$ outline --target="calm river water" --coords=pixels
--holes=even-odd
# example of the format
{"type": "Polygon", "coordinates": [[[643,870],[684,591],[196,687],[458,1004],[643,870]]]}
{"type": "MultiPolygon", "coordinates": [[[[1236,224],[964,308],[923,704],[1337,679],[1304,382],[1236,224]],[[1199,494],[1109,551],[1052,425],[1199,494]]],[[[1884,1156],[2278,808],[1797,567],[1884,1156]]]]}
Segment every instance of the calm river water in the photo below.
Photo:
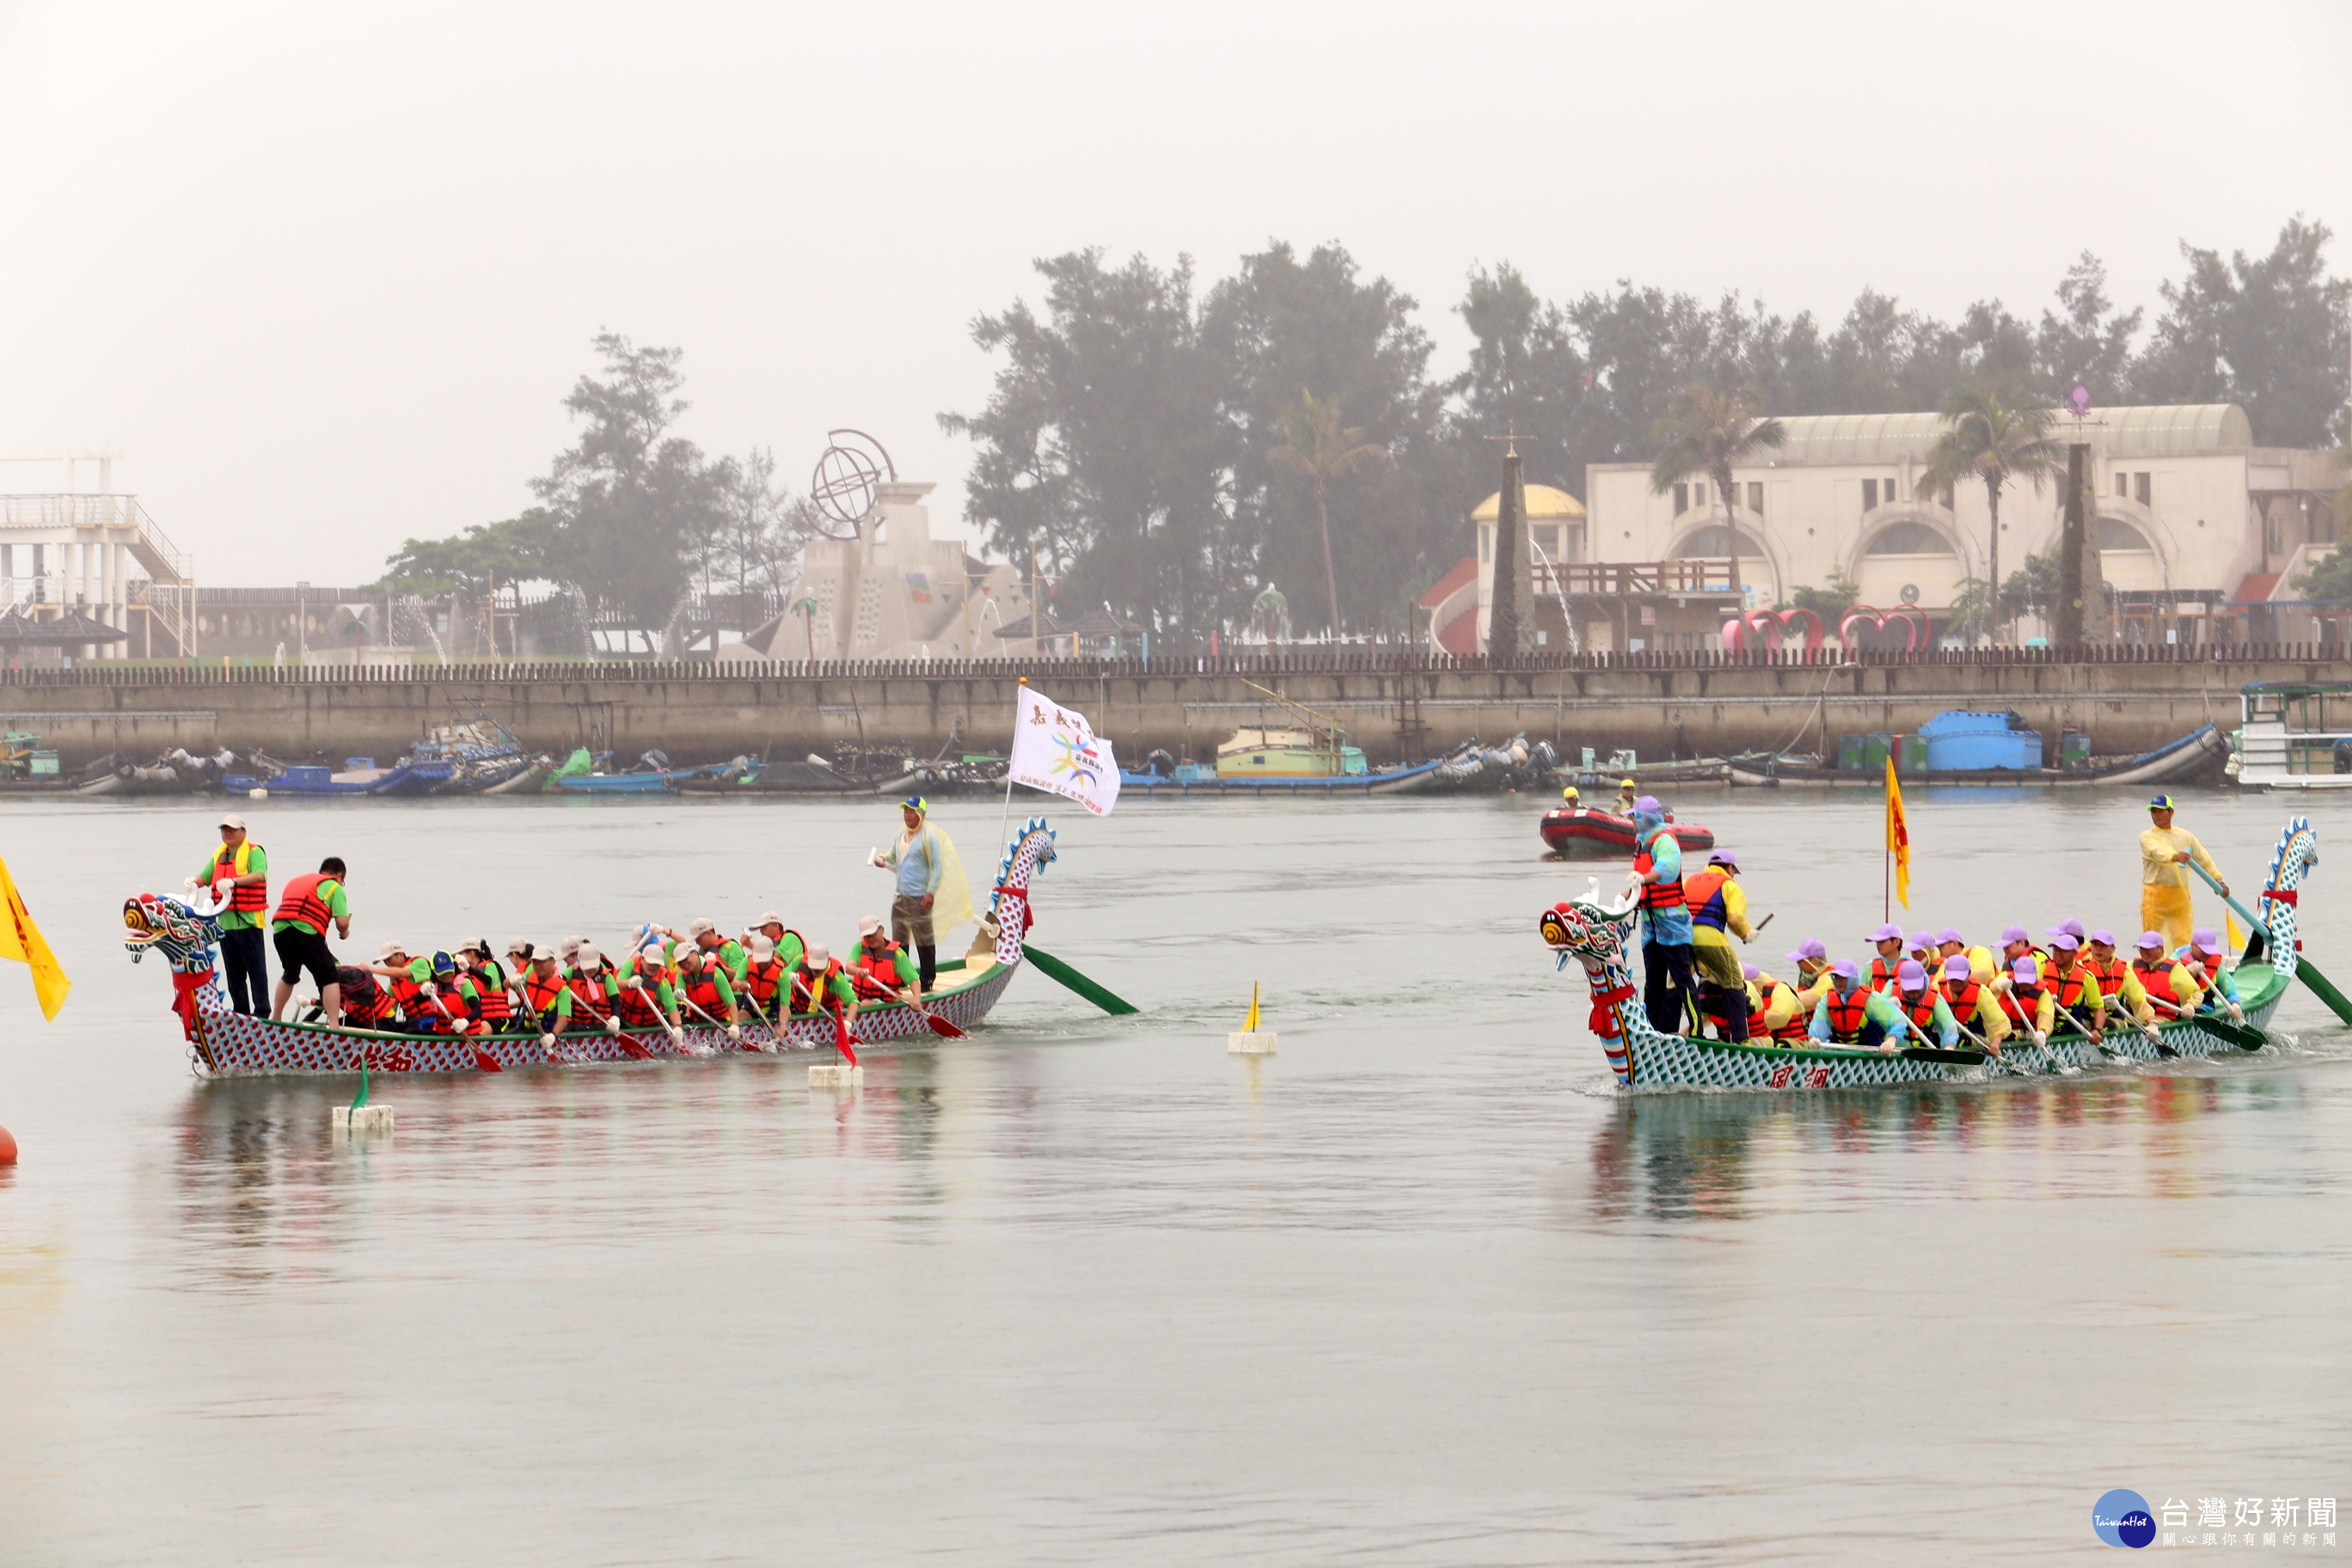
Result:
{"type": "MultiPolygon", "coordinates": [[[[1587,1030],[1581,976],[1554,974],[1533,921],[1587,872],[1540,859],[1533,798],[1311,805],[1130,801],[1102,822],[1037,797],[1062,838],[1035,891],[1038,942],[1144,1008],[1115,1021],[1029,972],[973,1043],[869,1064],[862,1096],[811,1095],[801,1066],[764,1058],[383,1084],[398,1134],[359,1148],[331,1142],[326,1110],[349,1082],[194,1082],[159,968],[127,962],[117,911],[127,891],[175,889],[213,843],[211,804],[0,805],[0,848],[77,983],[61,1020],[41,1026],[21,969],[0,967],[0,1116],[25,1151],[0,1184],[0,1562],[297,1563],[1956,1562],[2081,1555],[2098,1495],[2352,1497],[2352,1037],[2298,989],[2281,1014],[2284,1055],[1985,1088],[1780,1096],[1617,1094],[1587,1030]],[[1255,980],[1279,1056],[1225,1054],[1255,980]]],[[[625,929],[709,912],[730,929],[772,904],[840,944],[888,889],[860,860],[893,826],[887,805],[491,801],[389,806],[257,802],[248,811],[282,878],[333,852],[352,862],[359,947],[625,929]]],[[[2139,795],[2022,795],[1918,792],[1912,923],[2136,926],[2139,795]]],[[[1706,791],[1679,801],[1741,852],[1772,962],[1809,933],[1860,953],[1882,896],[1876,798],[1706,791]]],[[[2305,904],[2311,957],[2352,984],[2352,815],[2342,806],[2196,795],[2182,812],[2242,889],[2257,886],[2281,822],[2312,810],[2324,854],[2305,904]]],[[[940,808],[976,876],[993,861],[998,802],[940,808]]]]}

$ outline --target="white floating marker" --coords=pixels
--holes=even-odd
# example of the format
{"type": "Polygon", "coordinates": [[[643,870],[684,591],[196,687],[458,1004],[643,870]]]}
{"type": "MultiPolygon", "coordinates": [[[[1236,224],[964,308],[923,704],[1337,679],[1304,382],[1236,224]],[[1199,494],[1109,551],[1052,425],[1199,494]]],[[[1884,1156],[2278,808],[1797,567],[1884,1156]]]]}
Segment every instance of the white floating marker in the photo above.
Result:
{"type": "Polygon", "coordinates": [[[331,1125],[332,1129],[352,1133],[373,1132],[391,1133],[394,1129],[394,1115],[393,1108],[387,1105],[372,1104],[355,1109],[347,1105],[335,1105],[331,1111],[331,1125]]]}
{"type": "Polygon", "coordinates": [[[256,800],[264,800],[268,798],[268,792],[265,787],[256,786],[248,789],[248,798],[256,800]]]}
{"type": "Polygon", "coordinates": [[[812,1089],[844,1089],[863,1088],[863,1067],[844,1063],[829,1064],[812,1064],[808,1069],[808,1087],[812,1089]]]}

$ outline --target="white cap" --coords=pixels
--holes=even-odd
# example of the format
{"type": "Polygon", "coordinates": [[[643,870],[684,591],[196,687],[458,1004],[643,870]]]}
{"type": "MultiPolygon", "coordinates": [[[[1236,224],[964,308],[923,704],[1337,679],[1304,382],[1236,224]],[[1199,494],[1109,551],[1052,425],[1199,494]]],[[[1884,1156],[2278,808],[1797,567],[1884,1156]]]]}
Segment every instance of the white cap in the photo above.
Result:
{"type": "Polygon", "coordinates": [[[576,949],[573,954],[573,962],[582,969],[593,969],[598,966],[603,959],[599,950],[593,944],[583,942],[576,949]]]}
{"type": "Polygon", "coordinates": [[[778,912],[771,910],[761,913],[754,923],[755,927],[762,927],[771,924],[782,925],[786,924],[783,917],[778,912]]]}
{"type": "Polygon", "coordinates": [[[540,945],[533,948],[530,952],[530,958],[535,962],[554,962],[558,955],[553,950],[544,945],[540,945]]]}
{"type": "Polygon", "coordinates": [[[707,918],[697,918],[690,921],[688,929],[688,938],[697,938],[708,934],[715,934],[716,930],[715,923],[707,918]]]}
{"type": "Polygon", "coordinates": [[[749,950],[754,961],[766,962],[772,958],[774,952],[774,943],[764,935],[752,935],[748,944],[749,950]]]}
{"type": "Polygon", "coordinates": [[[880,931],[883,928],[883,921],[879,917],[869,915],[861,918],[858,923],[861,937],[880,931]]]}
{"type": "Polygon", "coordinates": [[[406,950],[404,943],[397,941],[388,941],[383,944],[378,956],[378,963],[388,962],[394,957],[405,955],[406,950]]]}
{"type": "Polygon", "coordinates": [[[632,956],[639,965],[658,968],[663,966],[667,961],[667,955],[659,943],[649,943],[632,956]]]}
{"type": "Polygon", "coordinates": [[[244,819],[239,816],[232,814],[224,816],[218,825],[222,829],[246,830],[247,825],[244,819]]]}
{"type": "Polygon", "coordinates": [[[803,957],[803,962],[810,966],[823,966],[830,962],[830,949],[824,942],[812,942],[807,945],[803,957]]]}
{"type": "Polygon", "coordinates": [[[563,938],[559,941],[558,949],[561,954],[568,960],[575,956],[586,941],[583,937],[575,935],[563,938]]]}

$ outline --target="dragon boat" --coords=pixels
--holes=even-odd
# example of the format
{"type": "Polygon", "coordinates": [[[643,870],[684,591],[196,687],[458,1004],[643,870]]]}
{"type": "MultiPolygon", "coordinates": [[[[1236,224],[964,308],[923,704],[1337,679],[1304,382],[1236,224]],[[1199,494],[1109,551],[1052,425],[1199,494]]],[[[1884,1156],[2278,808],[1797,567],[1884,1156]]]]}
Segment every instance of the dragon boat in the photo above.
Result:
{"type": "MultiPolygon", "coordinates": [[[[613,1035],[601,1029],[563,1032],[543,1047],[541,1034],[415,1034],[252,1017],[231,1010],[219,976],[217,909],[200,900],[142,892],[124,901],[125,945],[135,963],[152,951],[167,960],[173,984],[173,1009],[184,1027],[194,1071],[201,1077],[355,1072],[364,1064],[372,1072],[467,1073],[663,1058],[706,1058],[730,1053],[831,1053],[838,1049],[833,1015],[792,1016],[777,1026],[755,1020],[743,1026],[740,1041],[719,1026],[687,1026],[676,1037],[658,1029],[613,1035]]],[[[853,1046],[901,1049],[925,1046],[937,1037],[925,1012],[966,1029],[985,1019],[1024,961],[1031,878],[1056,858],[1054,831],[1034,817],[1009,842],[977,940],[965,958],[940,963],[940,983],[919,1010],[898,1001],[869,1005],[856,1018],[853,1046]]]]}
{"type": "MultiPolygon", "coordinates": [[[[2229,1021],[2192,1016],[2158,1024],[2156,1040],[2133,1029],[2109,1030],[2100,1045],[2075,1032],[2053,1032],[2043,1046],[2012,1034],[1997,1055],[1979,1050],[1942,1050],[1916,1045],[1895,1049],[1777,1046],[1769,1041],[1740,1043],[1661,1033],[1648,1021],[1630,964],[1636,915],[1634,903],[1603,904],[1598,899],[1563,900],[1539,916],[1539,932],[1563,969],[1571,958],[1582,966],[1591,992],[1591,1023],[1622,1089],[1661,1087],[1772,1090],[1833,1089],[1939,1081],[1965,1081],[2063,1072],[2125,1058],[2141,1060],[2236,1054],[2242,1047],[2222,1034],[2229,1021]]],[[[2298,968],[2296,925],[2300,884],[2316,859],[2316,836],[2307,818],[2289,821],[2277,840],[2259,907],[2261,926],[2251,934],[2234,973],[2245,1022],[2258,1030],[2269,1021],[2298,968]]]]}

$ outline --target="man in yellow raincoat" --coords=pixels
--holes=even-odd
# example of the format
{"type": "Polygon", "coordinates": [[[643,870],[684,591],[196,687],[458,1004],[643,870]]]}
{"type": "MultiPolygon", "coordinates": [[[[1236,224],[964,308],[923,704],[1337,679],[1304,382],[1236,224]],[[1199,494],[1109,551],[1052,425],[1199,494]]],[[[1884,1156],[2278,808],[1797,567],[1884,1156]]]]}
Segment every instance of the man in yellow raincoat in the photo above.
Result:
{"type": "Polygon", "coordinates": [[[2194,835],[2173,826],[2174,801],[2168,795],[2157,795],[2148,805],[2152,826],[2139,837],[2143,861],[2143,898],[2141,918],[2143,928],[2163,932],[2169,947],[2184,946],[2192,937],[2193,919],[2187,867],[2193,862],[2212,876],[2225,897],[2230,890],[2217,866],[2194,835]]]}

